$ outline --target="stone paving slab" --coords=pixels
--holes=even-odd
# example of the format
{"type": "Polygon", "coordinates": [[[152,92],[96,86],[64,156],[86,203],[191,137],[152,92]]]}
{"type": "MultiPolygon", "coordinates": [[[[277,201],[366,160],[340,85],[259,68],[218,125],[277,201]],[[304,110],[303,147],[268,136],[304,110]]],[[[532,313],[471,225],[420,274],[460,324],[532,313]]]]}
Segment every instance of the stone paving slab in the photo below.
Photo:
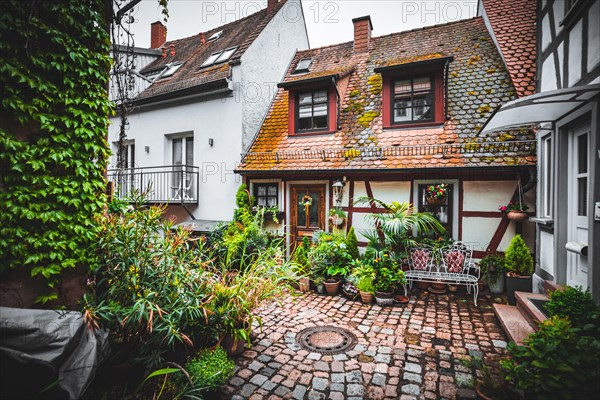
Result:
{"type": "Polygon", "coordinates": [[[236,359],[236,373],[222,389],[225,398],[259,400],[304,399],[368,399],[375,400],[472,398],[474,392],[468,388],[475,378],[477,372],[463,366],[461,359],[476,356],[484,357],[487,363],[496,364],[505,354],[506,341],[492,308],[490,298],[481,295],[479,306],[475,306],[470,296],[459,294],[436,295],[414,290],[408,304],[385,307],[366,305],[337,296],[324,296],[311,293],[288,297],[281,305],[275,303],[262,307],[258,313],[263,320],[263,327],[252,347],[236,359]],[[327,355],[307,351],[295,342],[296,333],[308,327],[330,325],[349,329],[358,337],[357,345],[343,354],[327,355]]]}

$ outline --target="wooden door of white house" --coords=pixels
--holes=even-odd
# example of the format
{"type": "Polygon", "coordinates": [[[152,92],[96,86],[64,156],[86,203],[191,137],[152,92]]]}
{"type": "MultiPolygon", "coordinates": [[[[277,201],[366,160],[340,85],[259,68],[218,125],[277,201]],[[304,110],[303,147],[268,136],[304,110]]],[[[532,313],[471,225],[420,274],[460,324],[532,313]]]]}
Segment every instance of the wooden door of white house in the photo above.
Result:
{"type": "MultiPolygon", "coordinates": [[[[588,244],[588,219],[589,183],[589,168],[590,162],[589,158],[590,124],[570,131],[568,154],[570,158],[568,166],[568,224],[567,241],[588,244]]],[[[571,286],[579,285],[588,288],[588,270],[587,257],[571,252],[567,252],[567,284],[571,286]]]]}

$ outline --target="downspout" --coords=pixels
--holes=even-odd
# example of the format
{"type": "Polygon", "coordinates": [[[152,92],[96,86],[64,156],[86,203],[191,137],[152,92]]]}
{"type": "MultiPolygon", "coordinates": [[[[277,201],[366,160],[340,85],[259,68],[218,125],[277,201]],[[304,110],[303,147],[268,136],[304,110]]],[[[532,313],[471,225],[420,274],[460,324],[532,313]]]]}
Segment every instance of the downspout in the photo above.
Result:
{"type": "Polygon", "coordinates": [[[444,102],[444,120],[445,122],[448,118],[448,103],[447,99],[448,87],[448,79],[449,65],[449,61],[447,60],[445,64],[444,75],[444,97],[445,95],[444,102]]]}
{"type": "Polygon", "coordinates": [[[337,96],[337,105],[336,122],[337,126],[336,130],[339,130],[341,127],[340,121],[341,105],[341,99],[340,94],[338,90],[336,81],[335,77],[332,77],[332,82],[334,86],[337,96]]]}

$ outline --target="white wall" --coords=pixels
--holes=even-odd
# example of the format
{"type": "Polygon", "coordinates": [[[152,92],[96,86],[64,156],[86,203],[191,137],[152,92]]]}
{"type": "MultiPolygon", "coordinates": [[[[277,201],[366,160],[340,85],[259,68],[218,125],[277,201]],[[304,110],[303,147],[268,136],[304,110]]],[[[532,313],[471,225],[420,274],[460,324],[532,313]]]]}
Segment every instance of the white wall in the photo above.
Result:
{"type": "Polygon", "coordinates": [[[308,40],[302,8],[299,0],[289,0],[272,19],[263,30],[260,35],[251,45],[241,58],[242,77],[243,129],[242,145],[245,150],[250,146],[264,118],[277,91],[277,84],[282,80],[297,49],[302,50],[308,48],[308,40]]]}
{"type": "MultiPolygon", "coordinates": [[[[235,204],[235,193],[241,181],[241,176],[232,173],[239,160],[241,149],[240,135],[242,123],[242,104],[236,100],[236,92],[229,96],[179,104],[171,103],[144,108],[129,115],[129,127],[127,131],[127,138],[136,142],[136,167],[143,167],[169,165],[172,163],[170,142],[166,136],[180,133],[193,132],[194,140],[194,164],[200,168],[199,199],[198,208],[192,209],[196,218],[210,220],[230,220],[235,204]],[[214,138],[214,147],[209,146],[208,138],[214,138]],[[149,153],[145,152],[144,147],[149,145],[149,153]]],[[[119,119],[113,116],[109,130],[109,142],[112,144],[118,140],[119,119]]],[[[233,82],[240,82],[240,67],[233,67],[233,82]]],[[[116,161],[116,156],[112,155],[111,160],[112,166],[116,161]]],[[[239,90],[239,85],[234,85],[235,90],[239,90]]]]}
{"type": "MultiPolygon", "coordinates": [[[[162,55],[161,50],[155,49],[134,48],[133,50],[136,56],[134,60],[134,71],[138,72],[156,59],[162,55]]],[[[138,76],[134,76],[134,80],[135,84],[133,90],[130,91],[129,95],[130,99],[136,96],[150,85],[150,82],[138,76]]],[[[109,97],[112,102],[117,98],[117,88],[114,73],[115,64],[113,64],[113,68],[111,70],[111,74],[109,90],[109,97]]],[[[121,57],[125,57],[124,53],[118,52],[117,55],[121,57]]],[[[115,53],[111,50],[111,56],[114,57],[115,53]]]]}

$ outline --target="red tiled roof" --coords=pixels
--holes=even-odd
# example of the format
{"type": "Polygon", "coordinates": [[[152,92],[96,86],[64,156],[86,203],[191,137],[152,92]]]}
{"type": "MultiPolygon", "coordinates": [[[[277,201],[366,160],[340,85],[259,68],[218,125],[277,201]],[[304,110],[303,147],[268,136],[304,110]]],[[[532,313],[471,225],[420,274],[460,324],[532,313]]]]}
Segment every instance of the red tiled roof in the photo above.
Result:
{"type": "Polygon", "coordinates": [[[230,65],[237,63],[245,52],[287,0],[281,0],[271,13],[265,9],[233,22],[193,36],[168,42],[163,46],[168,50],[165,58],[160,57],[145,67],[141,72],[145,73],[151,71],[163,69],[168,63],[181,62],[185,63],[171,77],[163,78],[155,82],[139,94],[136,100],[146,100],[153,97],[169,94],[180,90],[204,85],[208,83],[231,77],[231,70],[230,65]],[[212,54],[233,47],[238,48],[226,63],[200,69],[201,64],[212,54]],[[207,41],[213,34],[222,30],[221,36],[213,41],[207,41]],[[170,45],[174,45],[175,55],[170,55],[170,45]],[[202,44],[201,39],[203,34],[206,43],[202,44]]]}
{"type": "Polygon", "coordinates": [[[354,53],[352,42],[297,52],[284,82],[300,79],[308,79],[351,68],[348,85],[341,97],[340,129],[331,134],[315,135],[288,135],[288,93],[284,88],[280,88],[265,120],[243,163],[238,166],[238,171],[279,171],[337,169],[382,169],[529,164],[535,163],[535,157],[516,152],[500,157],[485,153],[467,155],[455,153],[400,156],[398,151],[379,151],[397,146],[433,146],[535,139],[529,131],[480,137],[478,131],[496,107],[515,98],[515,91],[501,58],[486,29],[481,17],[373,38],[369,52],[354,53]],[[443,125],[409,129],[383,129],[382,114],[381,76],[374,70],[380,67],[435,59],[453,57],[449,65],[446,98],[448,119],[443,125]],[[291,75],[299,60],[312,57],[311,73],[301,76],[291,75]],[[347,151],[336,151],[332,157],[319,153],[333,149],[347,149],[347,151]],[[374,150],[371,157],[368,149],[374,150]]]}
{"type": "Polygon", "coordinates": [[[493,31],[503,56],[512,81],[519,97],[535,94],[536,78],[537,35],[536,20],[536,0],[483,0],[483,5],[493,31]]]}

